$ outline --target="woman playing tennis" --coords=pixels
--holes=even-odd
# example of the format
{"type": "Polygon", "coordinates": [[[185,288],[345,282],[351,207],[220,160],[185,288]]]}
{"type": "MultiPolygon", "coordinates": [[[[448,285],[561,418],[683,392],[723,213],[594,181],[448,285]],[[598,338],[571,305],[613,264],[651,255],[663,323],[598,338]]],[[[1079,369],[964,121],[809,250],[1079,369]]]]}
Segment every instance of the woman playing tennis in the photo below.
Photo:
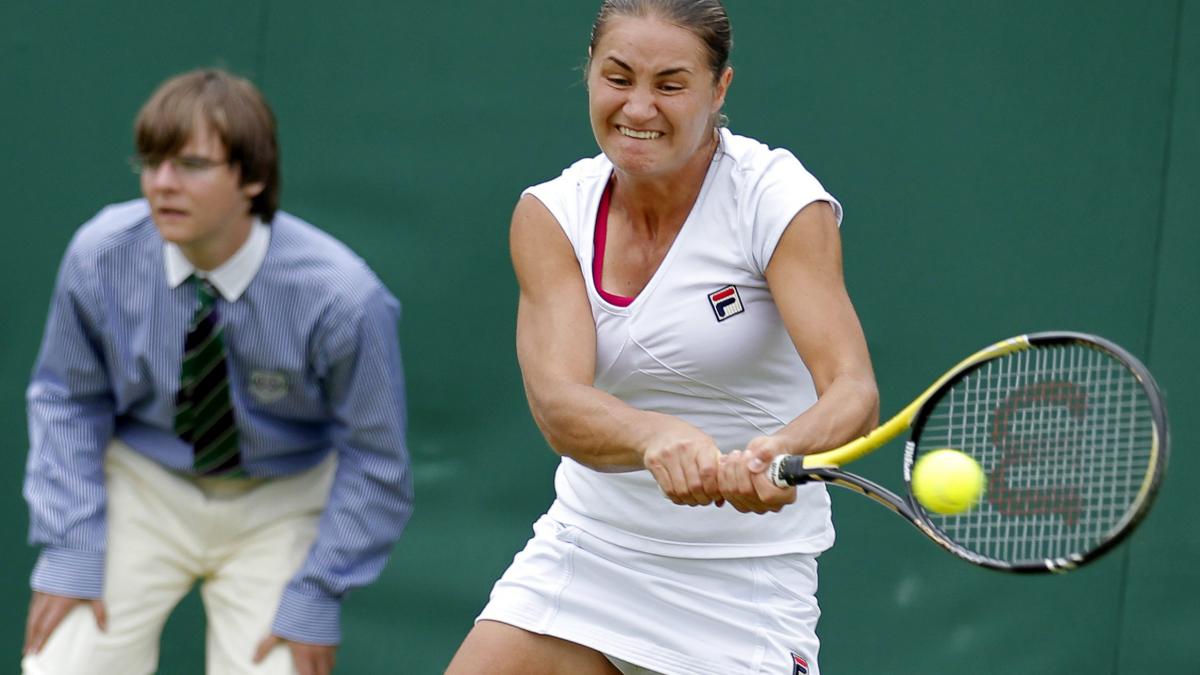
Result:
{"type": "Polygon", "coordinates": [[[878,417],[878,397],[864,336],[843,283],[839,232],[841,207],[792,155],[724,129],[721,110],[733,78],[730,24],[720,0],[605,0],[593,27],[587,69],[590,120],[601,154],[572,164],[559,177],[526,190],[512,215],[511,250],[520,289],[517,347],[532,415],[561,460],[555,479],[557,499],[534,527],[534,536],[494,587],[491,598],[449,667],[449,673],[662,673],[666,674],[817,673],[817,558],[834,540],[827,493],[821,484],[779,490],[763,472],[775,454],[815,452],[837,446],[873,428],[878,417]]]}

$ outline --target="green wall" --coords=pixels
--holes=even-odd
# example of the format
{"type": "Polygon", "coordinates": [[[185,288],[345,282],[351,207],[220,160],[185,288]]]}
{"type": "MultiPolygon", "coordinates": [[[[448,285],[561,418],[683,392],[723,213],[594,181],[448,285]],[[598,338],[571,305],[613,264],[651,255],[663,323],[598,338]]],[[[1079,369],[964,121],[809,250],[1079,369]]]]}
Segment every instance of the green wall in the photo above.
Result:
{"type": "MultiPolygon", "coordinates": [[[[727,109],[735,130],[793,150],[847,206],[844,237],[848,283],[868,335],[887,412],[905,403],[928,381],[968,351],[1014,333],[1060,328],[1097,332],[1144,357],[1167,393],[1175,452],[1155,511],[1129,543],[1098,564],[1062,578],[1015,578],[973,568],[939,551],[892,515],[851,494],[834,493],[839,544],[822,558],[822,664],[826,673],[1185,673],[1200,669],[1200,528],[1188,482],[1200,479],[1200,462],[1190,450],[1200,431],[1193,333],[1200,325],[1200,0],[979,0],[969,3],[928,0],[730,0],[737,70],[727,109]]],[[[339,673],[436,673],[444,667],[500,574],[550,500],[554,458],[528,417],[513,351],[515,288],[507,256],[507,220],[520,189],[551,176],[576,157],[594,154],[579,71],[596,2],[354,2],[332,7],[318,1],[96,2],[8,0],[0,5],[0,197],[8,216],[0,232],[0,286],[6,310],[0,357],[0,422],[12,432],[0,459],[0,520],[7,544],[0,580],[0,652],[17,664],[32,561],[20,488],[26,448],[23,391],[37,347],[59,256],[75,228],[104,204],[137,196],[136,178],[126,170],[131,121],[142,101],[163,78],[191,67],[222,64],[259,82],[276,109],[284,151],[284,207],[326,229],[361,253],[405,304],[402,334],[410,391],[411,445],[418,496],[417,512],[380,582],[348,599],[339,673]]],[[[162,673],[201,673],[201,611],[193,595],[167,627],[162,673]]],[[[864,461],[863,472],[899,484],[899,445],[864,461]]]]}

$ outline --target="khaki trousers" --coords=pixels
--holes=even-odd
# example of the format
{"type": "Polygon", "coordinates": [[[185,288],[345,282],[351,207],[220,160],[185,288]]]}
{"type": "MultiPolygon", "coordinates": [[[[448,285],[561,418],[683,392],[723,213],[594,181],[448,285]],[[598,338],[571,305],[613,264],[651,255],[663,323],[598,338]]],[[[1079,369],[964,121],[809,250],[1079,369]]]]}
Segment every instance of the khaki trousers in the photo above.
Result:
{"type": "MultiPolygon", "coordinates": [[[[301,474],[273,480],[197,478],[176,474],[114,439],[107,450],[106,465],[108,547],[103,596],[108,618],[108,631],[99,632],[90,605],[78,605],[55,630],[42,651],[21,661],[25,675],[146,675],[156,672],[161,632],[170,612],[197,581],[202,581],[201,594],[206,615],[206,672],[210,675],[292,675],[295,671],[288,647],[280,645],[260,664],[250,663],[258,642],[268,635],[284,587],[304,561],[316,535],[318,521],[326,503],[335,468],[334,457],[301,474]]],[[[199,664],[183,672],[201,672],[199,664]]]]}

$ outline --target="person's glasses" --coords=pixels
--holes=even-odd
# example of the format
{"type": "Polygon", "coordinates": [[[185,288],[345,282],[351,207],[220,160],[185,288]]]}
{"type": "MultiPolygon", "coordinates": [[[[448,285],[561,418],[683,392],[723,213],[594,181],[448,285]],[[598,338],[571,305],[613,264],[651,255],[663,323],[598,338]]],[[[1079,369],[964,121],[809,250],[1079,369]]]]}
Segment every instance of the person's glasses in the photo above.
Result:
{"type": "Polygon", "coordinates": [[[198,176],[216,167],[228,164],[228,162],[215,160],[203,157],[189,155],[166,157],[155,157],[136,155],[129,160],[133,172],[139,174],[156,171],[164,163],[169,163],[174,171],[181,176],[186,177],[198,176]]]}

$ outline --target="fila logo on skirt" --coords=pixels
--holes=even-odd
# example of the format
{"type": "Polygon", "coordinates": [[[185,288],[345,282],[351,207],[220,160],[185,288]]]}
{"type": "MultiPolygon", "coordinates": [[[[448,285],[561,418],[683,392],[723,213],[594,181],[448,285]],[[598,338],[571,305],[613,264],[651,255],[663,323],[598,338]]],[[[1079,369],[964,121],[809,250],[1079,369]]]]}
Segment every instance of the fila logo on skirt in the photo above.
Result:
{"type": "Polygon", "coordinates": [[[723,321],[744,311],[736,286],[728,285],[716,291],[709,293],[707,297],[718,321],[723,321]]]}
{"type": "Polygon", "coordinates": [[[792,651],[791,655],[793,659],[793,668],[792,675],[807,675],[809,671],[807,660],[792,651]]]}

